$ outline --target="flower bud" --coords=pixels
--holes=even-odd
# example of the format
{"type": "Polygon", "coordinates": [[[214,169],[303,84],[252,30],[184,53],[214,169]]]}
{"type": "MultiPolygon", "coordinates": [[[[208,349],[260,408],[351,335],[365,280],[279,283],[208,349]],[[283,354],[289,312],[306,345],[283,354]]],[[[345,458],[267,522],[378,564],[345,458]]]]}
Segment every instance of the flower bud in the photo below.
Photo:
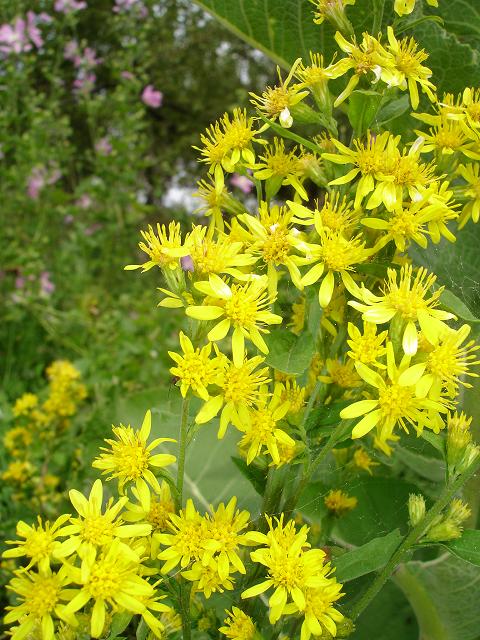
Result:
{"type": "Polygon", "coordinates": [[[410,526],[414,527],[420,522],[422,521],[425,515],[426,508],[425,505],[425,501],[422,495],[410,494],[408,505],[410,526]]]}
{"type": "Polygon", "coordinates": [[[279,116],[279,121],[282,127],[286,128],[290,128],[293,124],[293,119],[287,106],[281,112],[279,116]]]}

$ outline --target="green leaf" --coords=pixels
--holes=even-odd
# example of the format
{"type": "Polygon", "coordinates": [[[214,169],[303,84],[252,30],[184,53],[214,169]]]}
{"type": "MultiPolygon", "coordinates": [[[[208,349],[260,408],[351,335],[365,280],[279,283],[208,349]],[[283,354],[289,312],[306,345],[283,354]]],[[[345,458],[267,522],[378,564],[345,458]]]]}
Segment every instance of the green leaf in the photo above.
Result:
{"type": "Polygon", "coordinates": [[[259,469],[252,465],[247,465],[244,459],[232,455],[232,461],[246,479],[247,478],[259,495],[263,496],[266,484],[266,475],[259,469]]]}
{"type": "Polygon", "coordinates": [[[147,637],[149,633],[149,628],[145,622],[142,617],[137,628],[136,635],[136,640],[146,640],[147,637]]]}
{"type": "Polygon", "coordinates": [[[451,553],[468,562],[475,565],[480,566],[480,531],[476,530],[465,530],[460,538],[450,541],[444,545],[451,553]]]}
{"type": "Polygon", "coordinates": [[[111,625],[110,629],[110,633],[106,640],[118,640],[118,636],[126,629],[133,617],[133,614],[128,612],[123,612],[114,614],[111,625]]]}
{"type": "Polygon", "coordinates": [[[343,583],[357,578],[361,576],[380,569],[386,564],[403,539],[398,528],[385,536],[376,538],[365,544],[336,558],[333,563],[336,568],[336,578],[343,583]]]}
{"type": "MultiPolygon", "coordinates": [[[[340,413],[345,407],[350,405],[352,401],[340,401],[316,407],[310,412],[305,425],[307,431],[313,430],[316,435],[330,435],[332,428],[340,422],[340,413]]],[[[348,437],[351,433],[351,427],[348,433],[348,437]]]]}
{"type": "Polygon", "coordinates": [[[372,123],[382,100],[382,95],[376,91],[368,90],[357,90],[351,93],[348,105],[348,117],[356,137],[360,137],[365,133],[372,123]]]}
{"type": "Polygon", "coordinates": [[[289,331],[282,329],[274,329],[265,339],[269,349],[269,353],[266,357],[266,363],[276,369],[284,373],[297,376],[302,374],[310,364],[314,348],[314,341],[312,336],[306,332],[298,337],[289,331]]]}
{"type": "Polygon", "coordinates": [[[377,127],[381,127],[404,114],[409,110],[410,106],[409,96],[406,94],[401,95],[401,96],[390,101],[380,108],[375,119],[375,124],[377,127]]]}
{"type": "Polygon", "coordinates": [[[472,313],[465,303],[449,290],[445,289],[441,294],[440,298],[440,302],[443,308],[453,313],[461,319],[473,324],[480,323],[480,319],[476,318],[472,313]]]}
{"type": "Polygon", "coordinates": [[[479,630],[480,568],[453,556],[446,555],[430,562],[409,562],[399,567],[394,576],[395,582],[403,591],[415,612],[420,628],[419,636],[424,640],[478,640],[479,630]]]}

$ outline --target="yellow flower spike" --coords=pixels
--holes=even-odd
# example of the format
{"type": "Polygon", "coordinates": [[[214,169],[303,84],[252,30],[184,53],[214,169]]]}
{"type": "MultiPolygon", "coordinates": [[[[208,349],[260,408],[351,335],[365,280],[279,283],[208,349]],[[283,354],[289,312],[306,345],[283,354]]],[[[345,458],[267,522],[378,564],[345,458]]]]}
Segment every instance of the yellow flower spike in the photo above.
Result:
{"type": "MultiPolygon", "coordinates": [[[[112,497],[107,503],[104,511],[102,514],[103,490],[102,482],[98,479],[94,483],[90,492],[88,500],[83,494],[76,490],[70,490],[69,495],[72,504],[80,517],[70,519],[71,524],[65,526],[62,531],[62,535],[69,537],[54,551],[54,557],[60,559],[70,556],[75,552],[83,559],[93,560],[96,556],[98,549],[112,545],[115,539],[141,537],[149,535],[151,531],[151,525],[142,523],[130,525],[125,525],[119,515],[129,498],[123,496],[115,504],[112,497]]],[[[123,553],[136,559],[136,554],[125,544],[119,542],[123,553]]]]}
{"type": "Polygon", "coordinates": [[[38,525],[29,525],[22,521],[18,521],[16,529],[17,535],[25,540],[6,540],[7,544],[18,545],[14,547],[3,552],[2,557],[7,558],[17,558],[24,557],[29,560],[28,565],[24,568],[28,569],[37,563],[40,571],[44,571],[48,570],[53,555],[60,546],[60,542],[56,538],[64,535],[62,527],[70,518],[70,514],[63,514],[51,524],[47,520],[44,524],[38,515],[38,525]]]}
{"type": "Polygon", "coordinates": [[[208,334],[208,339],[214,343],[226,337],[233,326],[232,344],[233,360],[237,368],[242,365],[245,354],[245,338],[249,338],[262,353],[268,353],[268,348],[261,334],[269,331],[262,325],[278,324],[282,323],[282,317],[267,310],[274,301],[267,293],[268,281],[266,276],[258,276],[243,284],[236,284],[228,285],[226,281],[215,274],[211,274],[208,282],[196,283],[196,287],[209,298],[209,305],[187,307],[186,312],[188,316],[198,320],[220,320],[208,334]]]}
{"type": "Polygon", "coordinates": [[[165,442],[177,442],[172,438],[157,438],[149,444],[147,444],[151,429],[151,412],[149,409],[145,415],[141,429],[136,431],[129,426],[111,427],[116,440],[106,438],[105,442],[110,445],[110,449],[103,447],[101,449],[102,453],[93,461],[92,466],[101,470],[104,475],[109,474],[107,481],[117,477],[119,485],[119,493],[123,494],[125,483],[134,482],[139,493],[146,491],[146,483],[150,484],[155,490],[160,491],[160,487],[157,479],[151,469],[162,468],[172,464],[176,461],[176,456],[169,454],[151,454],[152,450],[165,442]]]}
{"type": "Polygon", "coordinates": [[[19,624],[11,629],[12,640],[23,640],[35,632],[35,637],[44,640],[55,640],[54,618],[57,619],[61,613],[63,603],[69,600],[69,589],[65,589],[71,581],[66,567],[62,566],[58,572],[53,572],[49,567],[39,568],[38,572],[24,570],[16,574],[6,588],[19,596],[19,603],[13,606],[8,606],[4,620],[6,624],[18,623],[19,624]]]}
{"type": "Polygon", "coordinates": [[[445,330],[445,321],[457,318],[451,313],[437,309],[443,286],[431,293],[432,287],[436,280],[436,276],[429,273],[421,266],[414,275],[412,264],[402,267],[399,275],[395,269],[388,269],[388,281],[381,296],[377,296],[365,288],[360,292],[364,302],[348,301],[350,305],[362,313],[364,321],[379,324],[383,324],[390,321],[396,316],[404,323],[403,344],[405,352],[413,356],[417,350],[418,341],[416,324],[418,323],[427,340],[434,344],[438,341],[441,332],[445,330]]]}
{"type": "Polygon", "coordinates": [[[339,416],[343,419],[353,419],[363,416],[352,430],[352,438],[361,438],[375,428],[377,441],[384,443],[392,437],[395,427],[399,424],[408,434],[408,425],[412,425],[419,434],[425,427],[437,432],[444,426],[441,416],[451,408],[451,402],[443,396],[437,400],[418,396],[416,389],[421,382],[425,368],[425,363],[409,366],[409,358],[405,357],[398,367],[396,363],[392,345],[390,341],[387,345],[387,369],[381,375],[360,362],[354,363],[358,373],[371,388],[368,393],[374,398],[355,402],[341,411],[339,416]]]}
{"type": "Polygon", "coordinates": [[[219,628],[219,632],[231,640],[253,640],[256,632],[256,626],[251,618],[237,607],[233,606],[230,612],[226,610],[227,616],[224,621],[224,626],[219,628]]]}

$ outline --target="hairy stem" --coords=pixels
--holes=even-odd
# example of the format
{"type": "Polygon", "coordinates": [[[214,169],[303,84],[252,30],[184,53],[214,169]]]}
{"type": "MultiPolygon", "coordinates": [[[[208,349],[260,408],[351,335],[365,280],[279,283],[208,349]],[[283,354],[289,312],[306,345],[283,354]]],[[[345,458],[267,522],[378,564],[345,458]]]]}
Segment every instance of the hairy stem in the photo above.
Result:
{"type": "Polygon", "coordinates": [[[179,447],[176,489],[177,487],[177,495],[176,499],[177,505],[177,510],[181,509],[183,505],[183,491],[184,481],[185,463],[187,444],[188,420],[190,399],[188,395],[183,399],[182,408],[180,432],[179,447]]]}
{"type": "Polygon", "coordinates": [[[403,561],[407,553],[418,541],[422,534],[426,532],[428,528],[433,521],[449,503],[453,497],[467,480],[474,475],[480,466],[480,460],[472,465],[464,474],[451,480],[445,487],[437,501],[424,517],[410,532],[404,539],[383,569],[377,576],[373,582],[361,598],[351,609],[349,615],[354,621],[359,616],[370,603],[380,590],[399,564],[403,561]]]}

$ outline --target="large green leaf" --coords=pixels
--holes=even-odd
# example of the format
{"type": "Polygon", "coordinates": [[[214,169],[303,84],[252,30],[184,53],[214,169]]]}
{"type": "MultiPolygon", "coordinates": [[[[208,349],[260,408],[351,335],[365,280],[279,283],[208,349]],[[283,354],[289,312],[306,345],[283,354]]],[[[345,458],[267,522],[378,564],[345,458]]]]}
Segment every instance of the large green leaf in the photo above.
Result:
{"type": "Polygon", "coordinates": [[[398,528],[387,535],[382,537],[376,538],[365,544],[336,558],[333,563],[336,568],[336,578],[343,583],[357,578],[382,568],[388,561],[402,540],[402,537],[398,528]]]}
{"type": "Polygon", "coordinates": [[[289,331],[284,329],[274,329],[266,338],[266,342],[269,348],[269,352],[265,359],[267,364],[284,373],[291,375],[300,375],[304,373],[311,361],[312,354],[314,351],[314,341],[312,336],[307,332],[298,337],[289,331]]]}
{"type": "MultiPolygon", "coordinates": [[[[200,510],[208,508],[210,503],[217,504],[222,501],[227,502],[232,496],[237,495],[239,506],[248,509],[254,516],[259,510],[259,497],[249,482],[242,474],[231,459],[237,452],[238,433],[233,427],[229,428],[225,437],[219,441],[217,437],[218,423],[212,421],[198,431],[188,448],[186,457],[185,490],[187,497],[192,497],[200,510]]],[[[178,439],[181,413],[181,397],[178,389],[172,387],[170,393],[161,387],[142,392],[123,399],[117,404],[116,411],[118,422],[139,426],[147,409],[152,409],[152,437],[170,437],[178,439]]],[[[176,454],[177,445],[165,443],[165,451],[176,454]]],[[[176,472],[175,467],[171,467],[172,473],[176,472]]]]}
{"type": "Polygon", "coordinates": [[[424,640],[478,640],[480,632],[480,616],[478,604],[480,600],[480,568],[452,556],[447,555],[430,562],[409,562],[399,568],[396,573],[394,579],[408,598],[415,612],[420,628],[420,637],[424,640]]]}

